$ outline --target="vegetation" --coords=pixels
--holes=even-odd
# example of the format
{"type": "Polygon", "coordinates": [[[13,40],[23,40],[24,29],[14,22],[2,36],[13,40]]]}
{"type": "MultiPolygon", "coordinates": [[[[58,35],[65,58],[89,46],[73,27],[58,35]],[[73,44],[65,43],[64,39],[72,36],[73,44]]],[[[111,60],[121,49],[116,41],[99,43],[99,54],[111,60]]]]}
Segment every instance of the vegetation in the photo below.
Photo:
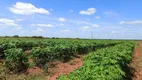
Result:
{"type": "Polygon", "coordinates": [[[48,73],[48,63],[56,61],[67,61],[73,57],[74,56],[80,54],[84,54],[89,53],[87,57],[83,60],[85,61],[83,65],[83,66],[71,73],[67,76],[62,76],[58,79],[61,80],[90,80],[88,79],[94,80],[92,79],[99,80],[120,80],[124,78],[125,74],[122,68],[128,64],[131,60],[131,54],[133,50],[134,44],[129,41],[130,42],[125,41],[111,40],[97,40],[69,39],[54,39],[34,38],[1,38],[0,41],[0,58],[3,60],[4,72],[13,73],[19,73],[27,71],[27,69],[33,66],[39,67],[48,73]]]}
{"type": "Polygon", "coordinates": [[[4,66],[5,66],[7,71],[11,71],[15,73],[23,71],[27,69],[28,67],[28,58],[25,56],[27,55],[22,52],[22,49],[20,49],[16,48],[18,49],[14,48],[13,49],[9,49],[4,51],[6,58],[5,56],[4,66]]]}
{"type": "Polygon", "coordinates": [[[63,75],[57,80],[123,80],[125,76],[125,71],[124,73],[123,68],[129,64],[132,59],[132,53],[134,46],[134,45],[135,44],[127,42],[129,43],[127,43],[119,44],[113,47],[102,49],[95,52],[93,52],[89,53],[89,54],[85,59],[85,61],[82,67],[81,67],[77,70],[76,70],[68,75],[68,76],[63,75]]]}

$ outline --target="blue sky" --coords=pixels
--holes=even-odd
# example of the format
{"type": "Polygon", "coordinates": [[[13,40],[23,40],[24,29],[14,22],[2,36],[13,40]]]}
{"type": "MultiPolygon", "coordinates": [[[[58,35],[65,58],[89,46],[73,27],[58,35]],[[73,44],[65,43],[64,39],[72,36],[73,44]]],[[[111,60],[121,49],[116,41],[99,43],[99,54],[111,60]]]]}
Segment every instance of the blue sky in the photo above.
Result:
{"type": "Polygon", "coordinates": [[[35,36],[56,37],[63,37],[78,38],[76,37],[83,38],[91,38],[91,33],[93,33],[93,38],[104,39],[142,39],[142,15],[141,17],[142,11],[141,12],[142,7],[141,5],[142,1],[140,0],[12,0],[6,1],[8,0],[4,0],[0,2],[0,32],[1,32],[0,36],[11,36],[15,35],[26,36],[35,36]]]}

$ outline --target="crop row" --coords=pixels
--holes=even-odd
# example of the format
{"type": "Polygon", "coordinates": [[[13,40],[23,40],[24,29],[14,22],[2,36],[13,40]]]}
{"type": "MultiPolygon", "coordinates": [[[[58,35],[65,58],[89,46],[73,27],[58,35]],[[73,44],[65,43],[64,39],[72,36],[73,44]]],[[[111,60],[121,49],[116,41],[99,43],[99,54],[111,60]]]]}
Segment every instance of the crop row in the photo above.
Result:
{"type": "Polygon", "coordinates": [[[23,51],[30,50],[35,47],[45,48],[50,47],[60,47],[64,46],[62,47],[66,46],[71,47],[75,48],[73,47],[86,46],[84,47],[89,46],[95,46],[93,45],[100,47],[98,46],[103,47],[104,45],[108,45],[110,43],[116,43],[116,41],[111,42],[109,41],[104,41],[88,40],[58,40],[42,39],[36,39],[38,40],[32,39],[0,39],[0,58],[3,57],[4,57],[4,50],[10,49],[13,48],[21,48],[23,51]]]}
{"type": "Polygon", "coordinates": [[[61,76],[57,79],[60,80],[123,80],[126,76],[124,71],[125,67],[125,65],[126,67],[128,63],[129,64],[132,59],[132,54],[134,46],[134,44],[129,42],[126,42],[126,43],[115,45],[117,46],[102,49],[98,50],[99,51],[89,53],[89,55],[84,59],[84,63],[83,66],[82,66],[76,70],[70,73],[68,76],[64,75],[61,76]]]}
{"type": "Polygon", "coordinates": [[[33,40],[26,41],[22,40],[12,41],[12,40],[8,42],[8,41],[1,42],[1,49],[4,54],[4,58],[3,56],[4,62],[4,66],[5,66],[7,70],[14,72],[18,72],[25,71],[31,64],[29,60],[33,60],[31,61],[35,64],[34,65],[45,69],[46,68],[48,67],[48,62],[54,61],[56,60],[60,60],[65,61],[70,58],[74,55],[79,54],[90,52],[90,51],[109,46],[114,46],[116,44],[121,43],[117,41],[112,42],[114,41],[107,42],[103,41],[102,42],[100,41],[78,40],[68,41],[64,40],[60,41],[50,41],[43,40],[42,42],[40,41],[31,41],[33,40]],[[24,45],[28,47],[29,47],[31,43],[32,46],[31,49],[27,49],[30,50],[30,54],[28,55],[26,54],[24,49],[27,47],[20,47],[22,46],[24,45]],[[36,44],[38,45],[33,45],[36,44]],[[20,46],[19,48],[18,45],[20,46]],[[42,43],[44,44],[41,44],[42,43]]]}

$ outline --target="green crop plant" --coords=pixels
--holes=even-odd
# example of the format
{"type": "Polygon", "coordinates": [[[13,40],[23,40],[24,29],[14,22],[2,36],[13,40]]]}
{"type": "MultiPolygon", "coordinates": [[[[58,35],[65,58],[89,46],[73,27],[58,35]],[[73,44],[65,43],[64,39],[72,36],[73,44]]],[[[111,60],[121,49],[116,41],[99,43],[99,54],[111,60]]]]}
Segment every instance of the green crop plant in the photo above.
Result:
{"type": "Polygon", "coordinates": [[[127,43],[122,43],[117,45],[113,47],[105,48],[98,50],[99,51],[89,53],[89,55],[83,60],[85,61],[83,65],[84,66],[82,66],[76,70],[72,72],[67,76],[63,75],[58,78],[58,80],[123,80],[126,76],[124,71],[123,70],[124,67],[131,62],[132,58],[132,54],[134,46],[134,44],[129,42],[125,42],[127,43]]]}
{"type": "Polygon", "coordinates": [[[8,49],[4,51],[6,58],[5,56],[4,65],[6,67],[6,71],[11,72],[18,73],[16,72],[21,72],[27,70],[28,66],[28,59],[24,52],[22,52],[22,49],[15,48],[9,49],[8,49]]]}

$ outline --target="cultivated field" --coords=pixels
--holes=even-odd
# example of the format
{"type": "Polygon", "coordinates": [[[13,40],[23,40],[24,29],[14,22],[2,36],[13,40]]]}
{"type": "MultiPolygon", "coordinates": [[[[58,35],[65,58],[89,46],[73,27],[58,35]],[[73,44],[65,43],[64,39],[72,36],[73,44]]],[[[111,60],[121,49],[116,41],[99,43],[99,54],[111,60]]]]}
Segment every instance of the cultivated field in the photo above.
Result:
{"type": "Polygon", "coordinates": [[[133,59],[133,55],[134,47],[139,45],[139,41],[133,41],[111,40],[103,40],[71,39],[49,39],[21,38],[1,38],[0,41],[0,56],[1,60],[0,65],[0,80],[121,80],[128,79],[128,80],[132,79],[132,74],[131,76],[132,69],[130,69],[130,62],[135,68],[136,64],[131,63],[133,59]]]}

